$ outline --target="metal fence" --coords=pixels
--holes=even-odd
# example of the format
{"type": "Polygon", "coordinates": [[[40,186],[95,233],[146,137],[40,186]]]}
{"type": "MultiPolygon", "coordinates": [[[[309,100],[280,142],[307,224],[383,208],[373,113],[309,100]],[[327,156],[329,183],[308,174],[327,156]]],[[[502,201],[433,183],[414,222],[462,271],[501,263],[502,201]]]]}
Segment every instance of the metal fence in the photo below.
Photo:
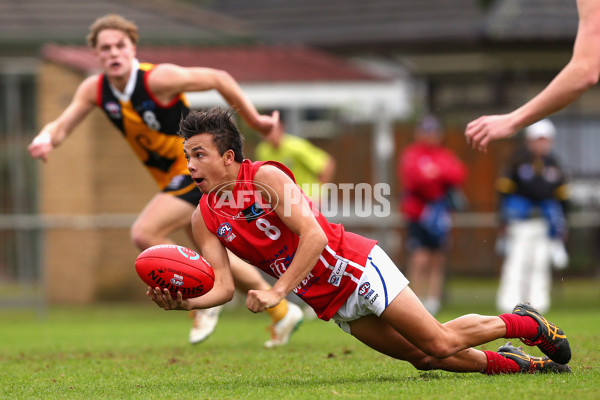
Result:
{"type": "MultiPolygon", "coordinates": [[[[87,216],[57,216],[26,214],[15,214],[11,215],[0,215],[0,283],[0,307],[34,307],[42,312],[45,307],[44,247],[43,243],[45,234],[55,229],[79,231],[114,229],[128,230],[137,215],[130,214],[111,214],[87,216]]],[[[454,228],[457,239],[449,260],[449,272],[458,275],[493,275],[497,273],[493,243],[497,218],[494,213],[457,213],[454,217],[454,228]]],[[[573,264],[569,270],[571,274],[597,275],[600,264],[597,246],[594,246],[595,236],[600,230],[600,213],[577,213],[570,216],[570,225],[574,239],[569,244],[573,264]]],[[[355,216],[331,218],[332,221],[343,223],[348,231],[361,233],[378,240],[383,248],[402,266],[402,233],[404,223],[400,215],[394,214],[388,217],[359,217],[355,216]]]]}

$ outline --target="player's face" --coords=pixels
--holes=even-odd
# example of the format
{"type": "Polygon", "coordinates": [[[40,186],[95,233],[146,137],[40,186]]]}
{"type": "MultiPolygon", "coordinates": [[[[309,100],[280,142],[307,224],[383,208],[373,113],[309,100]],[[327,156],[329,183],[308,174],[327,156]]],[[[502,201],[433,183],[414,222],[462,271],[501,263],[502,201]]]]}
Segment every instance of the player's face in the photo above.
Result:
{"type": "Polygon", "coordinates": [[[221,184],[228,181],[226,165],[228,164],[227,153],[220,155],[218,150],[213,141],[212,135],[205,133],[194,136],[186,140],[183,147],[188,162],[187,166],[192,178],[200,190],[204,193],[209,193],[212,189],[221,184]]]}
{"type": "Polygon", "coordinates": [[[97,37],[97,43],[95,48],[95,52],[100,62],[102,69],[109,79],[128,79],[131,69],[132,63],[136,53],[136,48],[129,37],[124,31],[113,29],[107,29],[100,31],[97,37]]]}
{"type": "Polygon", "coordinates": [[[442,133],[438,131],[433,131],[417,130],[416,135],[416,140],[429,145],[434,146],[440,145],[442,142],[442,133]]]}
{"type": "Polygon", "coordinates": [[[528,140],[528,146],[530,151],[539,156],[544,156],[550,153],[552,149],[553,145],[553,141],[552,139],[541,137],[543,138],[539,138],[532,140],[528,140]]]}

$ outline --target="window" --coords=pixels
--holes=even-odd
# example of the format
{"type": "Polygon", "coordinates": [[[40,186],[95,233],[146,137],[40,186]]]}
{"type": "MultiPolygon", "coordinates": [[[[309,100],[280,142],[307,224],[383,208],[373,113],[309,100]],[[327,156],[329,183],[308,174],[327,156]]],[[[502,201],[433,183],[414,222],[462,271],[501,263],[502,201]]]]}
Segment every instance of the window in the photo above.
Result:
{"type": "Polygon", "coordinates": [[[35,77],[33,68],[17,68],[13,65],[0,64],[0,247],[0,277],[3,283],[34,283],[39,277],[39,256],[36,251],[41,235],[39,231],[30,229],[22,224],[23,215],[35,213],[37,208],[35,167],[37,162],[28,155],[27,146],[36,131],[36,114],[35,77]]]}

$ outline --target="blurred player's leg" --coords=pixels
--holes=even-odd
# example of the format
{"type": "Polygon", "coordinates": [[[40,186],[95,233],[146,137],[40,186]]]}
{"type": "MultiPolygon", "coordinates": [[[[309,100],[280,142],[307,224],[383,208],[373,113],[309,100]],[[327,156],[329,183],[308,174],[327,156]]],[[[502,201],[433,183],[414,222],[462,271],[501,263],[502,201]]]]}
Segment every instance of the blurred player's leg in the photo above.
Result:
{"type": "Polygon", "coordinates": [[[545,222],[539,219],[538,229],[536,233],[534,244],[530,250],[533,256],[532,258],[530,278],[528,284],[528,296],[526,300],[541,313],[547,312],[550,306],[551,274],[551,269],[550,248],[551,242],[547,232],[548,228],[545,222]]]}
{"type": "MultiPolygon", "coordinates": [[[[279,304],[266,310],[267,314],[271,317],[272,323],[269,329],[272,338],[265,343],[265,347],[272,347],[281,346],[287,344],[291,335],[300,324],[303,318],[302,310],[296,305],[283,299],[279,304]]],[[[257,269],[239,258],[229,251],[228,252],[232,274],[235,282],[236,288],[240,290],[245,294],[249,289],[268,290],[271,286],[263,278],[257,269]]],[[[216,327],[221,307],[204,310],[195,310],[192,314],[194,318],[194,323],[190,332],[190,343],[195,344],[199,343],[207,339],[216,327]]]]}
{"type": "Polygon", "coordinates": [[[287,308],[283,318],[277,321],[273,319],[273,323],[270,327],[271,339],[264,343],[265,347],[270,348],[280,346],[287,344],[292,334],[299,326],[303,320],[303,310],[297,305],[284,299],[280,304],[285,301],[285,304],[287,308]]]}
{"type": "MultiPolygon", "coordinates": [[[[272,323],[268,330],[271,332],[271,339],[264,343],[266,348],[275,347],[287,344],[291,335],[303,321],[303,313],[300,307],[284,298],[279,304],[266,310],[267,314],[271,317],[272,323]]],[[[267,290],[272,286],[263,278],[258,269],[245,262],[230,252],[228,251],[232,273],[236,287],[246,293],[250,289],[267,290]]]]}
{"type": "Polygon", "coordinates": [[[430,261],[429,252],[425,247],[420,247],[412,250],[409,258],[407,276],[415,293],[420,299],[424,300],[426,295],[429,270],[430,261]]]}
{"type": "MultiPolygon", "coordinates": [[[[167,193],[158,193],[145,207],[132,226],[131,235],[133,242],[142,250],[155,245],[164,244],[175,244],[167,235],[181,228],[185,228],[188,235],[193,242],[190,224],[192,215],[195,208],[191,203],[167,193]]],[[[194,344],[202,342],[212,334],[218,322],[221,307],[216,307],[211,309],[194,311],[189,314],[194,320],[189,336],[190,343],[194,344]]]]}
{"type": "Polygon", "coordinates": [[[508,250],[502,268],[497,296],[497,307],[499,311],[507,313],[512,311],[514,305],[522,301],[524,296],[525,278],[531,254],[531,250],[530,229],[528,221],[516,221],[510,223],[507,228],[508,246],[508,250]]]}
{"type": "Polygon", "coordinates": [[[219,316],[223,306],[217,306],[212,308],[200,310],[195,310],[189,313],[194,320],[192,327],[189,334],[189,342],[192,344],[197,344],[207,339],[214,331],[218,323],[219,316]]]}
{"type": "Polygon", "coordinates": [[[429,259],[430,263],[428,281],[428,291],[423,301],[423,303],[430,313],[435,316],[440,311],[445,279],[445,268],[446,258],[444,252],[441,250],[431,250],[429,259]]]}
{"type": "Polygon", "coordinates": [[[135,245],[141,250],[148,248],[155,245],[166,244],[173,244],[173,242],[168,236],[173,232],[179,229],[190,225],[191,221],[191,217],[195,208],[189,203],[185,201],[166,193],[157,193],[145,207],[135,221],[131,229],[131,237],[135,245]]]}

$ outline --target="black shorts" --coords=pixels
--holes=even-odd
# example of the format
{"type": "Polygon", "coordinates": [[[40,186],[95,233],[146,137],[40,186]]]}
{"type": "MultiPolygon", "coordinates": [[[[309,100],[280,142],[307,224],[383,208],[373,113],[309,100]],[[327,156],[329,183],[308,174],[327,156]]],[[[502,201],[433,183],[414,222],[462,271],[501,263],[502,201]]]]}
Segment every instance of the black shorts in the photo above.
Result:
{"type": "Polygon", "coordinates": [[[169,184],[161,191],[164,193],[170,194],[187,202],[191,204],[195,207],[197,206],[202,195],[202,193],[196,185],[194,181],[192,180],[190,175],[178,175],[173,177],[169,184]]]}
{"type": "Polygon", "coordinates": [[[418,222],[410,221],[408,226],[407,239],[407,247],[410,252],[421,248],[425,248],[431,250],[443,250],[447,247],[448,235],[433,235],[418,222]]]}

